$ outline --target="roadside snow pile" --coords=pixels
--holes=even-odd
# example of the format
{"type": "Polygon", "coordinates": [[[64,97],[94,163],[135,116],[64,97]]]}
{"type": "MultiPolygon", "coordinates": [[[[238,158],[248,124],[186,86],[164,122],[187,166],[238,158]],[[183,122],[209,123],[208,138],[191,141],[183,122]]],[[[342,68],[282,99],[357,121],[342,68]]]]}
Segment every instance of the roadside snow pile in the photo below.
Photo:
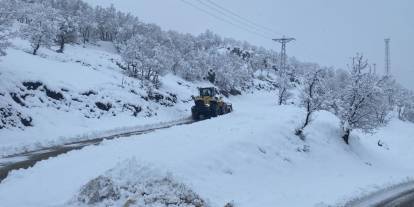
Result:
{"type": "Polygon", "coordinates": [[[130,159],[121,163],[106,173],[90,181],[82,187],[78,196],[68,205],[73,206],[89,205],[100,206],[121,206],[138,207],[142,206],[155,207],[208,207],[209,205],[198,195],[187,186],[179,182],[171,175],[167,174],[163,174],[156,170],[138,163],[137,159],[130,159]]]}

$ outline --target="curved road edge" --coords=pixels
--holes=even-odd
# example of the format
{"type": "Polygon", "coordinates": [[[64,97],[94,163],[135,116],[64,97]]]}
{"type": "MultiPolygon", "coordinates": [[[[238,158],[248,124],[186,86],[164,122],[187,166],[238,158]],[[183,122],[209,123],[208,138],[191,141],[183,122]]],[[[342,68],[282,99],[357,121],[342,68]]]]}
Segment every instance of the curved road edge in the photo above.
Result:
{"type": "Polygon", "coordinates": [[[344,207],[393,207],[397,206],[404,207],[408,207],[413,206],[414,200],[414,181],[408,181],[403,183],[402,183],[380,190],[369,195],[364,197],[353,200],[345,204],[344,207]]]}
{"type": "Polygon", "coordinates": [[[105,140],[109,140],[128,137],[138,135],[149,133],[157,130],[169,128],[176,126],[190,124],[195,122],[190,118],[186,118],[175,121],[167,122],[156,124],[151,125],[144,128],[140,127],[136,127],[125,129],[119,131],[107,133],[104,135],[95,137],[91,139],[84,140],[67,143],[57,146],[49,147],[13,155],[5,156],[0,158],[0,183],[5,179],[6,179],[9,173],[14,170],[25,169],[29,168],[35,165],[37,162],[61,155],[70,151],[75,150],[81,149],[84,147],[92,145],[96,145],[100,143],[105,140]]]}

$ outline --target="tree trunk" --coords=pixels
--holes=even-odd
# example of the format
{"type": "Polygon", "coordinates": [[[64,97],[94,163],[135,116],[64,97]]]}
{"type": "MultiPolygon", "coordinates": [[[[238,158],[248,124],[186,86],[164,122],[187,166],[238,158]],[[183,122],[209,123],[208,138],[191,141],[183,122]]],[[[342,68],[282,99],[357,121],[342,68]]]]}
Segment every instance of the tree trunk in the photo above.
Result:
{"type": "Polygon", "coordinates": [[[176,69],[178,65],[179,62],[178,61],[174,62],[174,63],[172,67],[172,70],[174,75],[177,75],[177,71],[176,70],[178,69],[176,69]]]}
{"type": "Polygon", "coordinates": [[[56,51],[59,53],[63,53],[65,44],[65,41],[64,37],[60,37],[59,40],[60,38],[59,43],[60,48],[56,51]]]}
{"type": "Polygon", "coordinates": [[[346,129],[344,132],[344,133],[342,137],[346,144],[349,145],[349,139],[351,131],[350,129],[346,129]]]}
{"type": "Polygon", "coordinates": [[[40,47],[40,45],[38,42],[36,46],[34,49],[32,54],[35,55],[37,55],[37,52],[40,47]]]}
{"type": "Polygon", "coordinates": [[[279,105],[282,105],[283,104],[284,94],[286,90],[287,89],[283,88],[278,90],[282,90],[279,94],[279,105]]]}
{"type": "Polygon", "coordinates": [[[303,126],[302,129],[304,129],[310,122],[311,115],[312,113],[310,105],[310,103],[308,100],[307,107],[307,113],[305,121],[303,126]]]}
{"type": "Polygon", "coordinates": [[[89,43],[90,33],[89,29],[86,29],[84,33],[83,42],[85,45],[88,41],[89,43]]]}
{"type": "Polygon", "coordinates": [[[305,140],[305,136],[303,135],[303,131],[310,122],[311,115],[312,113],[311,111],[307,111],[307,113],[305,121],[303,125],[301,125],[303,126],[295,130],[295,135],[300,137],[303,140],[305,140]]]}

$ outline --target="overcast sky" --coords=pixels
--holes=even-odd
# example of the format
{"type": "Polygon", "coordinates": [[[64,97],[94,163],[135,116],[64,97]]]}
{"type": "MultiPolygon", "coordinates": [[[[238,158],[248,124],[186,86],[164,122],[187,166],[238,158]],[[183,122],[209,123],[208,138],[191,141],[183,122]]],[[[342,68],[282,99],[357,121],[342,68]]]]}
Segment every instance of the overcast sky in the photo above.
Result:
{"type": "MultiPolygon", "coordinates": [[[[248,41],[254,44],[280,51],[280,46],[268,38],[276,38],[285,35],[295,37],[297,41],[288,45],[288,55],[295,56],[300,60],[316,62],[322,65],[343,68],[350,62],[350,57],[357,52],[363,53],[371,63],[376,63],[378,72],[384,72],[384,38],[391,37],[391,50],[392,72],[403,85],[414,89],[414,0],[408,0],[268,0],[211,0],[217,4],[236,13],[241,16],[264,27],[275,30],[272,32],[248,23],[249,28],[260,35],[254,34],[228,23],[208,15],[205,11],[225,19],[221,14],[204,5],[197,0],[183,0],[204,9],[204,13],[181,0],[85,0],[95,5],[99,4],[106,6],[113,4],[120,10],[132,13],[145,22],[159,24],[164,30],[168,29],[197,34],[209,29],[223,36],[248,41]]],[[[233,20],[236,25],[241,22],[233,20]]],[[[209,0],[199,0],[207,2],[209,0]]]]}

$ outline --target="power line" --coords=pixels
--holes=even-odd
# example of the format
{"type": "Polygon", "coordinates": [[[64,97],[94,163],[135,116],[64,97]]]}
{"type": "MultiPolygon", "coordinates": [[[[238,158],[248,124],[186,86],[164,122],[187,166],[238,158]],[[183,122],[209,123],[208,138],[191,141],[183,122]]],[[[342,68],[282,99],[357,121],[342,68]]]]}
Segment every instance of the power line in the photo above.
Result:
{"type": "Polygon", "coordinates": [[[211,1],[209,1],[210,3],[207,2],[203,0],[197,0],[198,2],[212,10],[224,16],[233,21],[237,22],[242,25],[249,29],[254,30],[261,33],[263,32],[268,34],[269,35],[276,35],[272,32],[268,32],[267,30],[264,30],[254,24],[247,22],[242,18],[239,18],[236,13],[236,15],[232,14],[233,12],[230,11],[223,7],[222,7],[215,3],[211,1]]]}
{"type": "Polygon", "coordinates": [[[248,32],[266,39],[270,39],[271,38],[267,36],[250,29],[238,24],[233,23],[235,22],[228,21],[228,20],[213,13],[195,4],[188,2],[190,1],[184,0],[180,0],[183,2],[198,10],[203,12],[219,20],[232,25],[233,26],[238,27],[238,28],[248,32]]]}
{"type": "Polygon", "coordinates": [[[268,40],[271,39],[271,38],[264,35],[255,31],[253,31],[248,28],[246,28],[238,24],[236,24],[227,20],[227,19],[221,17],[209,11],[194,4],[189,2],[186,0],[179,0],[186,4],[192,7],[209,15],[219,20],[227,23],[232,25],[233,26],[238,27],[238,28],[243,30],[260,37],[268,40]]]}
{"type": "Polygon", "coordinates": [[[236,17],[243,20],[244,21],[253,26],[272,33],[276,33],[277,34],[278,32],[270,28],[256,23],[247,18],[244,17],[240,15],[235,12],[224,7],[211,0],[205,0],[216,7],[224,11],[229,13],[235,17],[236,17]]]}

